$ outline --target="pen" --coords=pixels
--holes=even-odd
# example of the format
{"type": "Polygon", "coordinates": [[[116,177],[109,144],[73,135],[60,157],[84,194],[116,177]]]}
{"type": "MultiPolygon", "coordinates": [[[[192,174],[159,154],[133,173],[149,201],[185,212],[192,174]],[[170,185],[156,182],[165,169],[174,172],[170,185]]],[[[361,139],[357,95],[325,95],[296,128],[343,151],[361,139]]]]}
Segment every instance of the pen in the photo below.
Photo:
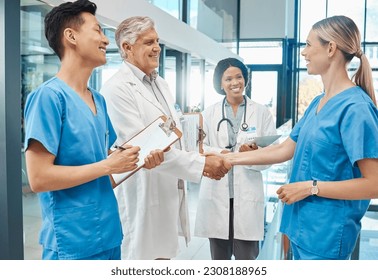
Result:
{"type": "Polygon", "coordinates": [[[122,151],[126,150],[126,148],[121,146],[115,145],[114,147],[117,149],[122,150],[122,151]]]}

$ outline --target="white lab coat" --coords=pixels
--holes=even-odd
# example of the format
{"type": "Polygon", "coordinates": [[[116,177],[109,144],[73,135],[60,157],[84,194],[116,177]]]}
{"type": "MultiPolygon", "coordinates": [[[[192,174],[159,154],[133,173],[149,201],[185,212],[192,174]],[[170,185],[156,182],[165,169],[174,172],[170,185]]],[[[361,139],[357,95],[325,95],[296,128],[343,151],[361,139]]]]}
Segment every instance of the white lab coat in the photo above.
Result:
{"type": "MultiPolygon", "coordinates": [[[[173,258],[179,253],[178,235],[181,227],[188,243],[190,236],[188,214],[185,196],[186,186],[178,190],[179,178],[195,182],[200,182],[205,162],[205,158],[197,153],[189,153],[176,148],[171,148],[171,150],[165,153],[165,161],[159,166],[151,170],[141,169],[114,190],[118,201],[124,236],[122,247],[122,259],[130,259],[137,260],[142,259],[173,258]],[[181,205],[179,205],[179,197],[185,195],[181,205]]],[[[164,113],[170,115],[163,108],[153,95],[133,73],[126,63],[122,63],[119,71],[106,82],[101,90],[107,102],[109,116],[118,135],[117,144],[123,143],[164,113]]],[[[181,129],[179,117],[174,107],[174,101],[167,84],[162,78],[158,77],[156,81],[168,104],[176,125],[181,129]]],[[[181,179],[180,185],[184,185],[181,179]]]]}
{"type": "MultiPolygon", "coordinates": [[[[234,166],[234,238],[241,240],[262,240],[264,235],[264,195],[262,175],[260,171],[270,166],[234,166]]],[[[201,184],[196,218],[194,235],[202,237],[224,239],[228,239],[229,235],[229,193],[228,174],[225,177],[218,181],[203,178],[201,184]]],[[[204,122],[204,130],[207,136],[204,141],[204,152],[214,151],[219,152],[229,145],[227,126],[227,122],[222,122],[219,132],[217,132],[217,124],[222,118],[222,101],[208,108],[203,112],[204,122]]],[[[271,114],[265,106],[252,101],[247,96],[246,122],[250,127],[256,127],[256,136],[272,135],[276,134],[275,123],[271,114]]],[[[241,144],[245,143],[247,134],[239,129],[235,151],[238,151],[241,144]]]]}

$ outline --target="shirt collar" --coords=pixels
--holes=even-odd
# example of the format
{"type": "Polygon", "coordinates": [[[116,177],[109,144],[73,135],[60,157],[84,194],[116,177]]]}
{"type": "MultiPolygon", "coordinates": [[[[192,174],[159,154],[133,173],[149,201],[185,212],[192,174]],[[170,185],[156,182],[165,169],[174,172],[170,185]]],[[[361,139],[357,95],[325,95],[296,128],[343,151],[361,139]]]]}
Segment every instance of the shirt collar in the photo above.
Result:
{"type": "Polygon", "coordinates": [[[134,75],[135,75],[142,83],[144,79],[150,83],[155,80],[158,75],[158,72],[155,70],[152,72],[150,76],[147,75],[141,70],[136,66],[132,64],[127,61],[124,62],[130,67],[130,68],[134,75]]]}
{"type": "Polygon", "coordinates": [[[145,73],[139,69],[139,68],[132,64],[126,61],[125,62],[130,68],[133,73],[139,80],[143,82],[143,78],[145,75],[145,73]]]}
{"type": "MultiPolygon", "coordinates": [[[[241,104],[239,104],[239,107],[245,106],[246,105],[245,102],[246,101],[243,97],[243,100],[241,104]]],[[[231,106],[228,102],[226,98],[225,101],[225,106],[231,106]]]]}

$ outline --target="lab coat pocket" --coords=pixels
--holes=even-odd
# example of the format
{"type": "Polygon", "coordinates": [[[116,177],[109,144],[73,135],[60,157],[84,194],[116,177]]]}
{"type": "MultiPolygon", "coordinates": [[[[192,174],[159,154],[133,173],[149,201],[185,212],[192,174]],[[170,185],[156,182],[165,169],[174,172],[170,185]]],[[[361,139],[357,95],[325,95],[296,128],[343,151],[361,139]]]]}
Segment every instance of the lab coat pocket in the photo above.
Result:
{"type": "Polygon", "coordinates": [[[75,255],[84,251],[92,253],[98,250],[97,246],[100,239],[99,215],[97,209],[96,204],[92,204],[81,207],[75,207],[55,210],[55,227],[58,250],[61,258],[75,258],[75,255]]]}
{"type": "Polygon", "coordinates": [[[215,180],[210,179],[206,177],[204,177],[203,176],[202,181],[200,188],[199,197],[201,199],[211,200],[212,198],[212,196],[213,188],[217,186],[217,184],[215,180]]]}
{"type": "Polygon", "coordinates": [[[240,199],[245,200],[257,202],[263,202],[264,200],[263,181],[261,172],[249,169],[245,169],[239,166],[234,167],[235,172],[234,185],[235,187],[234,192],[236,197],[238,190],[240,190],[240,199]],[[236,172],[240,170],[243,172],[236,172]]]}

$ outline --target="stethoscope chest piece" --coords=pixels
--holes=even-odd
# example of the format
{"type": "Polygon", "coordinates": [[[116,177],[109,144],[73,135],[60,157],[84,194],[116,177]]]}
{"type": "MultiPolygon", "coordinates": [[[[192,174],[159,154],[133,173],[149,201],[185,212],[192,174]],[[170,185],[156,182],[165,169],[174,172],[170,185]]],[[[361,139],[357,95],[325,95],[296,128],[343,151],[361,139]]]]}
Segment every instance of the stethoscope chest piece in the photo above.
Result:
{"type": "Polygon", "coordinates": [[[243,122],[241,125],[241,130],[243,131],[247,131],[249,126],[248,125],[246,122],[243,122]]]}
{"type": "MultiPolygon", "coordinates": [[[[220,127],[221,123],[225,121],[230,124],[231,127],[233,127],[233,125],[231,121],[227,118],[226,119],[224,109],[225,105],[226,97],[223,99],[222,108],[222,119],[218,122],[217,127],[217,131],[219,132],[220,127]]],[[[245,96],[243,96],[244,100],[244,115],[243,122],[241,125],[240,129],[245,132],[246,131],[247,131],[249,127],[247,123],[246,122],[246,115],[247,101],[245,96]]]]}

